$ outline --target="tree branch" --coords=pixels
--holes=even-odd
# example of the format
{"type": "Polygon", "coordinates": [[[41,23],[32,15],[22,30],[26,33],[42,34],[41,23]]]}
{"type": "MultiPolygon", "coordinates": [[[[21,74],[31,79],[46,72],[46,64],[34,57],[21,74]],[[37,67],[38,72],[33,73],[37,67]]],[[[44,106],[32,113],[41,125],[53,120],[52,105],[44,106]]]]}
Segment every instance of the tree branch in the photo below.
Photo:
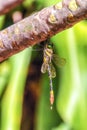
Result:
{"type": "Polygon", "coordinates": [[[0,15],[2,15],[8,12],[12,9],[24,1],[22,0],[0,0],[0,15]]]}
{"type": "Polygon", "coordinates": [[[61,2],[53,6],[45,8],[39,12],[32,15],[13,25],[5,29],[0,32],[0,61],[2,61],[7,58],[14,54],[15,54],[28,47],[45,40],[49,37],[53,36],[55,34],[73,26],[73,25],[82,20],[87,18],[87,0],[63,0],[63,2],[61,2]]]}

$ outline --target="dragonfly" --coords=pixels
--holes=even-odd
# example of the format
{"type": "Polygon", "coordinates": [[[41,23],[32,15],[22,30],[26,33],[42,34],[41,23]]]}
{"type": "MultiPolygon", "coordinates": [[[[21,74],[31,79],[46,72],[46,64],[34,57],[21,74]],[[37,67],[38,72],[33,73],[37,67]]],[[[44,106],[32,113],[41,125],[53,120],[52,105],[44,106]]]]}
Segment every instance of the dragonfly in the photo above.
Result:
{"type": "Polygon", "coordinates": [[[53,64],[53,61],[57,66],[61,67],[64,66],[66,62],[65,58],[61,58],[55,54],[54,55],[53,48],[53,44],[54,43],[50,42],[51,41],[47,39],[45,42],[43,53],[43,63],[41,67],[41,72],[44,73],[48,72],[49,79],[50,83],[50,98],[51,110],[54,102],[54,95],[53,86],[52,79],[56,77],[56,70],[53,64]]]}

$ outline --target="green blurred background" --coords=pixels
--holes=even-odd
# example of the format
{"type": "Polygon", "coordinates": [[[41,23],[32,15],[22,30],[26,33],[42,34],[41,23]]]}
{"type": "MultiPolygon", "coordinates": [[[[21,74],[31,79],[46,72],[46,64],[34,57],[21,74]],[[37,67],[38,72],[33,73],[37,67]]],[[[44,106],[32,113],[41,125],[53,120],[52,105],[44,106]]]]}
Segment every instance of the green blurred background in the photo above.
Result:
{"type": "MultiPolygon", "coordinates": [[[[51,40],[54,43],[55,53],[62,57],[66,58],[66,65],[62,68],[57,68],[56,66],[57,75],[55,79],[53,79],[54,92],[55,96],[55,100],[54,105],[52,110],[50,109],[49,94],[49,78],[47,74],[41,74],[40,70],[42,63],[42,50],[40,54],[39,48],[41,49],[38,44],[35,48],[31,47],[13,56],[4,62],[0,63],[0,114],[0,130],[87,130],[87,78],[86,80],[87,74],[87,20],[84,20],[73,27],[58,34],[52,37],[51,40]]],[[[20,11],[24,17],[25,17],[47,6],[54,5],[61,0],[49,0],[51,1],[43,0],[25,0],[22,4],[3,16],[0,16],[0,28],[1,30],[13,24],[13,20],[12,17],[15,11],[20,11]]]]}

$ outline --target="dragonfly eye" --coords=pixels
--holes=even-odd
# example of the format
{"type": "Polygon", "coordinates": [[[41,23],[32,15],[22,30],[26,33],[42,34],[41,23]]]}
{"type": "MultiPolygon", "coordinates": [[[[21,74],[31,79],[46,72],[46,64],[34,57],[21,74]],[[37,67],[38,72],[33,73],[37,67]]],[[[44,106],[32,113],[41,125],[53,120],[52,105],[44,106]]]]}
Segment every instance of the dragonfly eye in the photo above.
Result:
{"type": "Polygon", "coordinates": [[[52,46],[50,45],[48,45],[47,48],[52,49],[52,46]]]}

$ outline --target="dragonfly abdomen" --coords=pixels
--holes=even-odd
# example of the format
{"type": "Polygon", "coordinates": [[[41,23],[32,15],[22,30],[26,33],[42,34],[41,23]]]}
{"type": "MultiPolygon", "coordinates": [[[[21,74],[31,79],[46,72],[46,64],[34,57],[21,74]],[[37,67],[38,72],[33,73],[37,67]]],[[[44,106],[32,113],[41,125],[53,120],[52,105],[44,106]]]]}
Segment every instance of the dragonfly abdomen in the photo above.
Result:
{"type": "MultiPolygon", "coordinates": [[[[48,67],[48,73],[50,81],[50,104],[53,105],[54,101],[54,97],[53,86],[52,82],[52,78],[51,74],[52,76],[51,72],[51,68],[49,64],[48,67]]],[[[51,108],[52,110],[52,105],[51,108]]]]}

